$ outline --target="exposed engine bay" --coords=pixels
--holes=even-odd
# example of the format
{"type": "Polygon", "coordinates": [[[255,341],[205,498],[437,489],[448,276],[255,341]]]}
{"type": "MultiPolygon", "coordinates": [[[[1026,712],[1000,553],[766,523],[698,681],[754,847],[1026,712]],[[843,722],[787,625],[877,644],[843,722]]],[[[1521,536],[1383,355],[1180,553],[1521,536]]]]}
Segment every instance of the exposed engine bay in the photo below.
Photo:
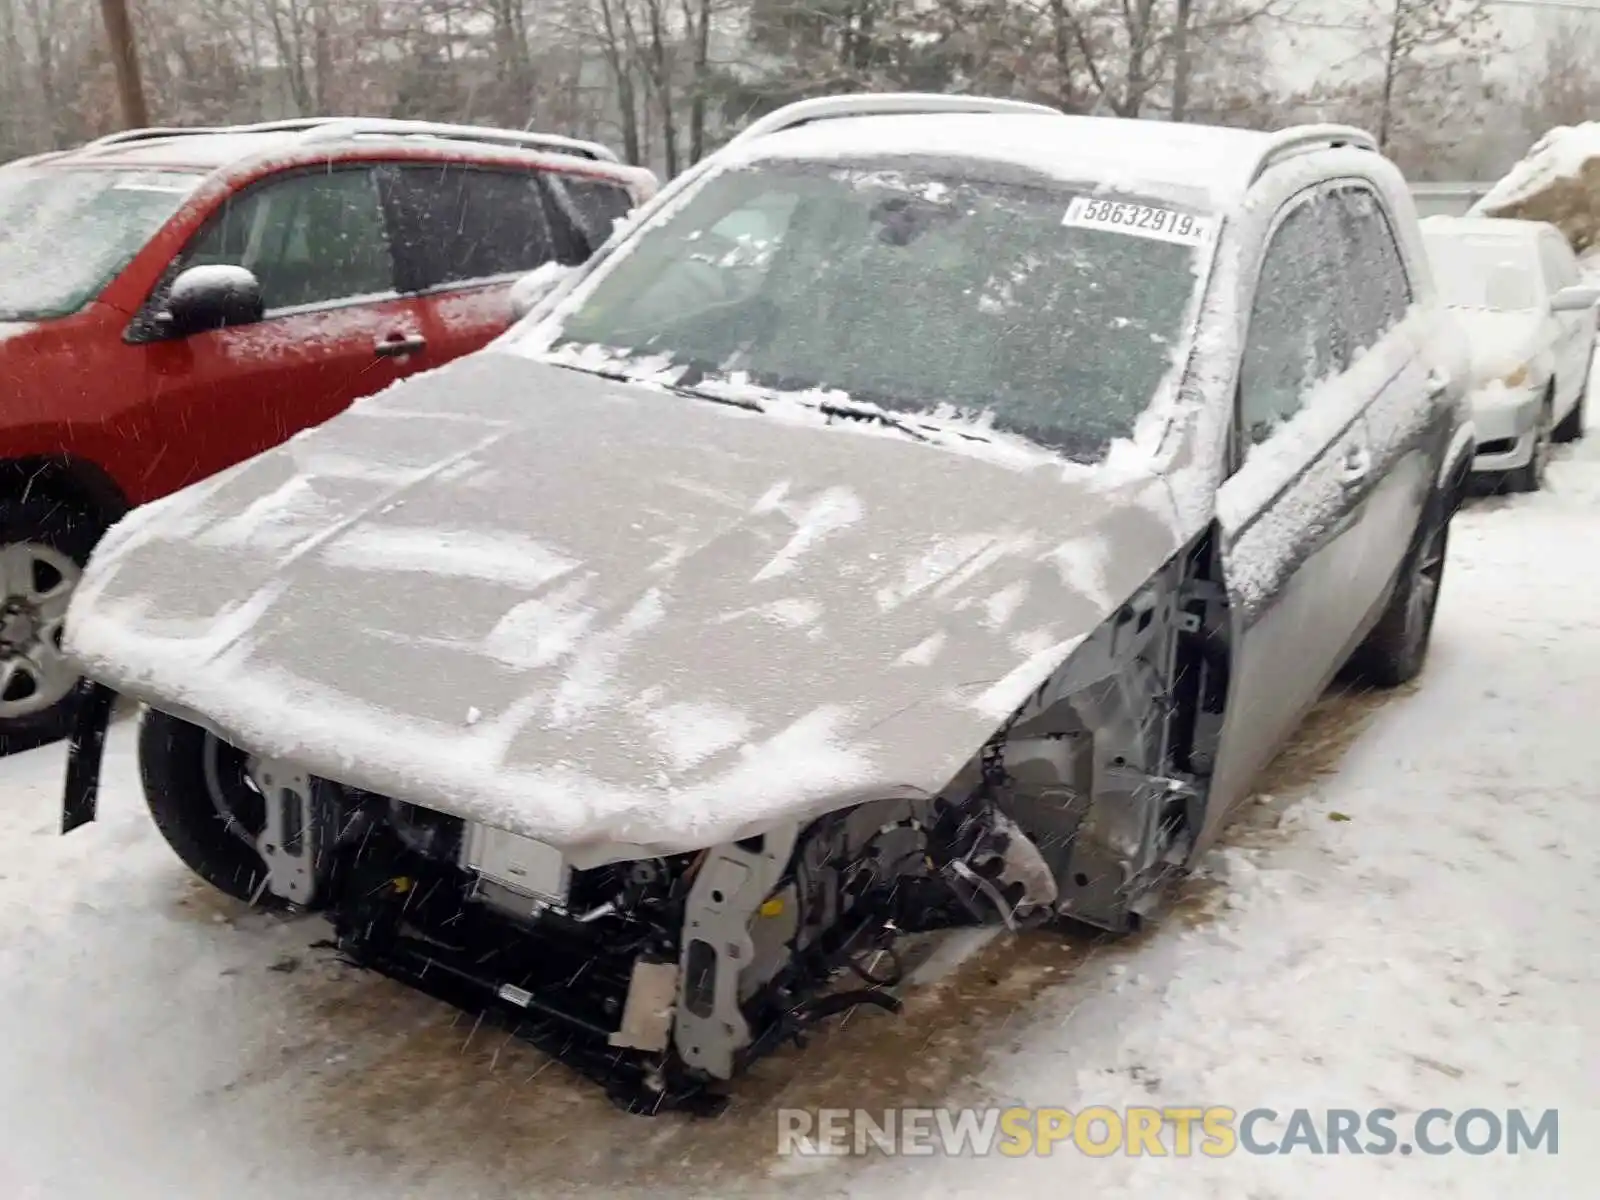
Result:
{"type": "MultiPolygon", "coordinates": [[[[311,775],[289,763],[247,756],[248,776],[266,811],[251,844],[265,867],[257,893],[330,918],[340,954],[461,1006],[498,1015],[520,1036],[604,1085],[614,1100],[633,1111],[717,1111],[723,1100],[715,1088],[785,1041],[802,1041],[809,1026],[860,1004],[898,1010],[900,936],[963,925],[1000,924],[1014,930],[1069,918],[1121,932],[1134,928],[1184,861],[1200,817],[1227,690],[1226,608],[1205,544],[1174,561],[1076,648],[1058,672],[1015,713],[939,796],[869,802],[692,853],[573,870],[557,847],[311,775]]],[[[85,697],[70,760],[63,829],[93,820],[95,785],[112,694],[103,688],[85,697]]]]}

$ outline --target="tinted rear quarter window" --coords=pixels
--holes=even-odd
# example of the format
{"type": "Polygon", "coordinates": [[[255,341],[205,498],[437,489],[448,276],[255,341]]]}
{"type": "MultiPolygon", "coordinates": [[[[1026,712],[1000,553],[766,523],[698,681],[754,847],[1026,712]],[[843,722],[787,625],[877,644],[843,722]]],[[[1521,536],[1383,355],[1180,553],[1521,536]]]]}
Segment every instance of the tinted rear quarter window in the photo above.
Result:
{"type": "Polygon", "coordinates": [[[536,175],[532,172],[495,170],[445,164],[397,167],[388,177],[394,211],[402,280],[407,290],[419,290],[491,279],[532,270],[558,256],[549,213],[536,175]]]}
{"type": "Polygon", "coordinates": [[[601,180],[567,175],[552,175],[547,178],[556,194],[567,203],[570,218],[587,238],[591,248],[597,248],[609,238],[616,221],[627,215],[633,207],[633,199],[622,186],[601,180]]]}

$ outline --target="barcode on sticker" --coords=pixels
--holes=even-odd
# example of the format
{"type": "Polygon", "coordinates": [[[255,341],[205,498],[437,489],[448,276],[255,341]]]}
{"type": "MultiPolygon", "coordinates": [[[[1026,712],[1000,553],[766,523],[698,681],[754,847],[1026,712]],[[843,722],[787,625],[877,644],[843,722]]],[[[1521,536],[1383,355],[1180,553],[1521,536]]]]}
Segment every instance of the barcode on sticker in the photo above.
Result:
{"type": "Polygon", "coordinates": [[[1179,210],[1125,201],[1079,196],[1070,203],[1062,223],[1067,226],[1102,230],[1182,244],[1199,245],[1209,236],[1212,226],[1209,218],[1179,210]]]}

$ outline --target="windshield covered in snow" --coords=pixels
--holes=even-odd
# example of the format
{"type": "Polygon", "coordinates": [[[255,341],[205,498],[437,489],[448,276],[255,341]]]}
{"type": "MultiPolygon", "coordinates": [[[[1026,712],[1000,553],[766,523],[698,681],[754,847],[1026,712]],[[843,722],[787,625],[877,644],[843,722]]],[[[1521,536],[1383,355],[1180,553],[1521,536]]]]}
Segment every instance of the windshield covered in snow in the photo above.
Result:
{"type": "Polygon", "coordinates": [[[1540,303],[1540,290],[1536,261],[1531,247],[1517,240],[1488,237],[1469,237],[1429,234],[1424,237],[1440,296],[1450,306],[1513,312],[1534,310],[1540,303]]]}
{"type": "Polygon", "coordinates": [[[1212,228],[1206,214],[993,165],[922,158],[892,169],[855,163],[779,162],[728,169],[711,176],[659,225],[648,229],[596,278],[563,323],[551,350],[577,365],[576,351],[600,349],[685,387],[743,378],[752,397],[824,389],[885,410],[990,418],[995,426],[1089,463],[1102,458],[1113,439],[1128,437],[1187,338],[1199,256],[1212,228]]]}
{"type": "Polygon", "coordinates": [[[0,171],[0,320],[40,320],[74,313],[95,297],[167,221],[205,176],[191,172],[16,167],[0,171]]]}

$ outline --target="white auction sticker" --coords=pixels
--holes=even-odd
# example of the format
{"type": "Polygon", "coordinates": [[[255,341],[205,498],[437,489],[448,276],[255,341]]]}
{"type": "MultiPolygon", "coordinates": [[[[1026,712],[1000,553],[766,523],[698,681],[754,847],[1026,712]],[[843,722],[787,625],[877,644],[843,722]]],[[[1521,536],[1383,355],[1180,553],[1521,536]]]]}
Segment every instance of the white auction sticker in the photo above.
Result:
{"type": "Polygon", "coordinates": [[[1063,219],[1062,225],[1108,231],[1182,244],[1199,245],[1208,238],[1214,225],[1208,217],[1177,210],[1133,202],[1078,196],[1071,201],[1063,219]]]}

